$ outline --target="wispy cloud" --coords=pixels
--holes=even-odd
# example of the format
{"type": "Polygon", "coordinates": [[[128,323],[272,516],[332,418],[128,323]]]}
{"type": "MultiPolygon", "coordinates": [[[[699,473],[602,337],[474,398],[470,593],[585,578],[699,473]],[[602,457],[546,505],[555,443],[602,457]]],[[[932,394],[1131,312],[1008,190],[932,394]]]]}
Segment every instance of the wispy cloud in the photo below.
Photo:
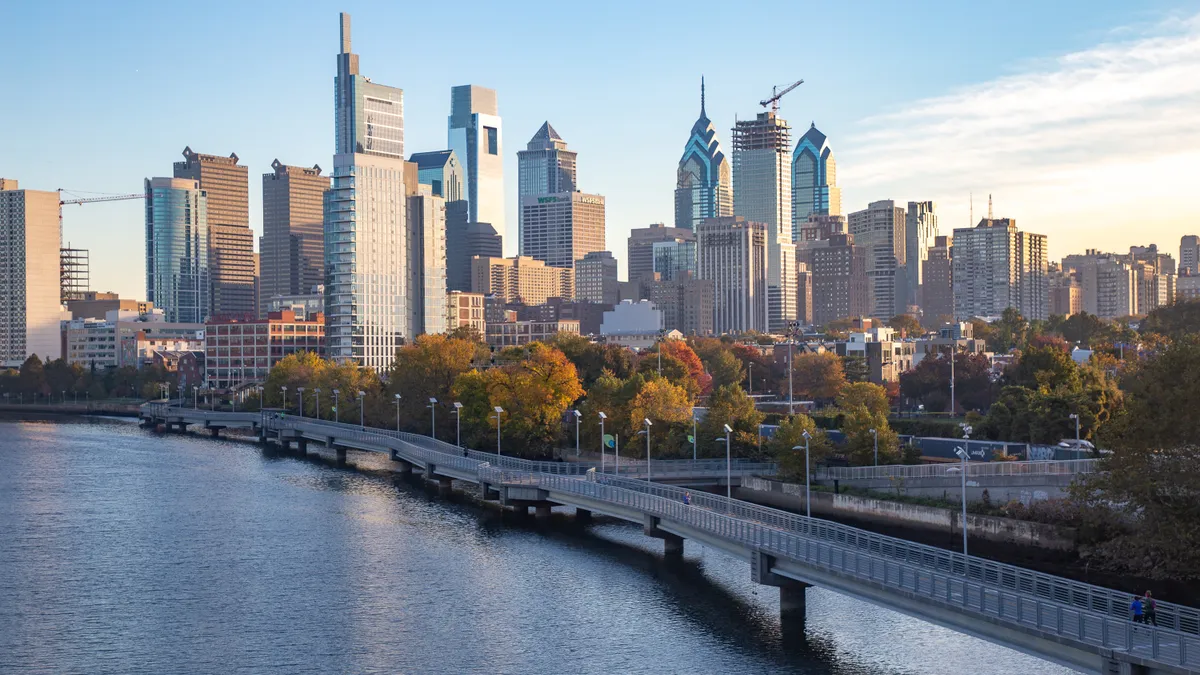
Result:
{"type": "Polygon", "coordinates": [[[1200,15],[1161,23],[1150,32],[1039,62],[1019,73],[905,105],[899,110],[866,119],[839,159],[839,176],[851,208],[880,197],[939,199],[957,227],[966,224],[966,194],[974,189],[979,205],[981,193],[995,192],[1004,215],[1016,216],[1026,228],[1051,235],[1053,249],[1058,253],[1089,236],[1118,235],[1124,220],[1138,227],[1121,242],[1090,241],[1089,245],[1124,246],[1149,236],[1145,224],[1167,249],[1177,241],[1186,214],[1190,229],[1200,229],[1200,206],[1194,201],[1200,179],[1200,15]],[[1192,212],[1179,213],[1181,204],[1192,212]]]}

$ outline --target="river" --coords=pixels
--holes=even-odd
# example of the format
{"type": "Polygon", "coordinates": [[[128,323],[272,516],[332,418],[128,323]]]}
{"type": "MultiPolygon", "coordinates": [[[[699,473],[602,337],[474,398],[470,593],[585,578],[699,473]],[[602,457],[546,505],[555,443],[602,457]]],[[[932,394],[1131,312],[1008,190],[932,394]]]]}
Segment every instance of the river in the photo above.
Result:
{"type": "Polygon", "coordinates": [[[477,504],[464,495],[438,499],[418,481],[392,474],[384,457],[352,453],[346,467],[311,452],[308,459],[266,451],[250,443],[154,433],[126,420],[89,419],[67,423],[0,421],[0,673],[489,673],[534,674],[648,673],[943,674],[1066,674],[1062,667],[818,588],[808,590],[806,635],[780,634],[777,590],[752,584],[746,563],[688,541],[683,562],[663,561],[660,541],[645,538],[637,526],[599,519],[586,529],[559,515],[546,525],[477,504]]]}

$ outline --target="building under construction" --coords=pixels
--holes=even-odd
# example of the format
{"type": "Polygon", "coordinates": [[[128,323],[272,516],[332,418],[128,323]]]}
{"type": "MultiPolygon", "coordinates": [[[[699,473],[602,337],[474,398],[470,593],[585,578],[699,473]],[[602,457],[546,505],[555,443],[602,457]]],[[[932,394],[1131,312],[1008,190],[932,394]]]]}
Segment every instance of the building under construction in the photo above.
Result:
{"type": "Polygon", "coordinates": [[[85,293],[90,290],[90,274],[89,251],[85,249],[71,248],[69,243],[68,247],[60,248],[60,289],[61,303],[65,304],[69,301],[83,299],[85,293]]]}

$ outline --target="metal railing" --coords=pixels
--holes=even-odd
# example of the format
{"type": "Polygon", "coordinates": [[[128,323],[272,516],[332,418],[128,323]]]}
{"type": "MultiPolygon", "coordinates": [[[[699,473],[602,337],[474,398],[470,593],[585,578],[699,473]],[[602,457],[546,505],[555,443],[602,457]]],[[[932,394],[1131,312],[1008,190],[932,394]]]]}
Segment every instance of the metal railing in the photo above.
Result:
{"type": "MultiPolygon", "coordinates": [[[[814,477],[819,480],[852,480],[906,478],[960,477],[961,463],[946,463],[944,464],[867,466],[861,467],[819,467],[814,472],[814,477]]],[[[1080,460],[993,462],[967,462],[967,477],[1006,476],[1025,476],[1072,475],[1096,472],[1098,465],[1098,459],[1078,459],[1080,460]]]]}

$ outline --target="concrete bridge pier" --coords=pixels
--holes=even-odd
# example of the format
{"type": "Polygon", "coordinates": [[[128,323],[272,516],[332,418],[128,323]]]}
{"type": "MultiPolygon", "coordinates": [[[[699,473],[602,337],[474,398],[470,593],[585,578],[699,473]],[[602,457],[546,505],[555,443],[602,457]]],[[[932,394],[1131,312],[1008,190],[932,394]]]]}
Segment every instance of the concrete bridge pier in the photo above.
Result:
{"type": "Polygon", "coordinates": [[[401,459],[396,455],[394,449],[392,452],[392,460],[398,464],[398,473],[407,476],[411,476],[413,472],[413,464],[405,460],[401,459]]]}
{"type": "Polygon", "coordinates": [[[684,538],[674,534],[663,530],[659,526],[660,518],[647,514],[644,521],[644,535],[652,537],[662,539],[664,543],[664,556],[674,558],[682,557],[684,550],[684,538]]]}
{"type": "Polygon", "coordinates": [[[211,437],[215,439],[220,437],[219,433],[221,428],[219,427],[210,427],[209,430],[211,437]]]}
{"type": "Polygon", "coordinates": [[[780,592],[780,619],[785,631],[792,628],[803,630],[806,617],[806,591],[810,584],[778,575],[772,571],[776,561],[774,557],[760,550],[755,550],[751,557],[751,570],[752,580],[759,584],[778,587],[780,592]]]}
{"type": "Polygon", "coordinates": [[[499,491],[495,490],[492,486],[485,482],[480,484],[480,499],[487,501],[492,501],[500,499],[499,491]]]}
{"type": "Polygon", "coordinates": [[[452,478],[441,476],[436,476],[438,496],[449,496],[452,492],[452,478]]]}
{"type": "Polygon", "coordinates": [[[347,449],[344,447],[336,447],[335,450],[337,461],[340,465],[346,463],[347,459],[347,449]]]}
{"type": "Polygon", "coordinates": [[[547,503],[535,505],[535,515],[536,519],[541,521],[548,520],[552,514],[552,506],[547,503]]]}
{"type": "Polygon", "coordinates": [[[297,453],[301,455],[307,455],[307,439],[302,437],[298,437],[293,440],[295,440],[297,453]]]}
{"type": "Polygon", "coordinates": [[[593,515],[592,511],[586,509],[576,508],[575,517],[577,523],[589,523],[592,521],[593,515]]]}

